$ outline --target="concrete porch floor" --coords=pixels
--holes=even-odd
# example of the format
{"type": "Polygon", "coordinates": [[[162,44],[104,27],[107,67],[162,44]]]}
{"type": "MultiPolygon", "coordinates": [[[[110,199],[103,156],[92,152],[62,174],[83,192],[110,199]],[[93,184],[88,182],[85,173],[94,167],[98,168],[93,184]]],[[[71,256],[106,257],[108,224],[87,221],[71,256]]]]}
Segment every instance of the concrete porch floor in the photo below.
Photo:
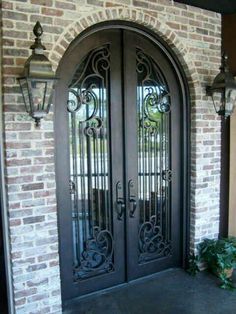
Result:
{"type": "MultiPolygon", "coordinates": [[[[85,297],[70,304],[69,303],[63,313],[66,314],[212,314],[236,314],[236,291],[228,291],[218,288],[219,282],[217,278],[206,272],[199,273],[196,277],[189,276],[183,269],[172,269],[158,274],[149,278],[145,278],[119,287],[114,288],[108,291],[85,297]]],[[[233,281],[236,282],[236,275],[234,272],[233,281]]]]}

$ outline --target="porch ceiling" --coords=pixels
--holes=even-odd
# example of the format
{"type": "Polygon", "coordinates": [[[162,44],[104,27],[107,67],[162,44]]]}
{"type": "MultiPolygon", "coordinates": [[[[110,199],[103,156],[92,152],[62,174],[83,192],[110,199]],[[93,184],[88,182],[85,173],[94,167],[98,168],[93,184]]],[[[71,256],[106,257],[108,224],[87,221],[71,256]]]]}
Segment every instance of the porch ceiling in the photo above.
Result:
{"type": "Polygon", "coordinates": [[[209,10],[217,12],[223,14],[231,14],[236,13],[236,1],[234,0],[189,0],[174,0],[177,2],[186,4],[198,7],[209,10]]]}

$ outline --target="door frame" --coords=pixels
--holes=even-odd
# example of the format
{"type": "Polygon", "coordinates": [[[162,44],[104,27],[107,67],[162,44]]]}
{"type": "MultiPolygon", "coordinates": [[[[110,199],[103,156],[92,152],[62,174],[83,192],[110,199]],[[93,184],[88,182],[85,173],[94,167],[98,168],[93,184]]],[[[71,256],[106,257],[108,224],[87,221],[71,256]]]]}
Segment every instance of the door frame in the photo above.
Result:
{"type": "MultiPolygon", "coordinates": [[[[181,147],[182,165],[183,172],[181,179],[183,183],[181,197],[181,206],[183,214],[181,218],[182,224],[181,236],[182,248],[182,267],[185,268],[188,266],[188,261],[190,242],[190,213],[189,209],[190,207],[190,128],[190,95],[188,81],[182,65],[180,61],[169,45],[159,36],[157,34],[143,26],[133,22],[116,20],[112,21],[102,22],[92,26],[83,31],[78,37],[73,40],[62,57],[68,60],[70,53],[79,43],[87,37],[99,31],[117,28],[120,28],[138,33],[148,39],[163,51],[172,65],[177,78],[182,98],[182,102],[181,115],[182,119],[181,123],[182,127],[180,131],[183,139],[183,147],[181,147]]],[[[60,122],[57,118],[58,114],[57,113],[59,109],[55,106],[54,122],[55,136],[55,152],[56,160],[60,153],[61,146],[60,143],[60,122]]],[[[56,180],[59,185],[60,179],[57,174],[57,161],[56,163],[56,180]]],[[[57,76],[60,71],[60,63],[57,70],[57,76]]],[[[58,228],[60,233],[60,223],[58,219],[58,228]]],[[[59,253],[61,250],[61,244],[59,240],[59,253]]],[[[62,292],[62,301],[63,299],[63,290],[62,292]]],[[[59,211],[57,215],[61,215],[59,211]]],[[[58,190],[57,191],[57,195],[59,195],[58,190]]]]}

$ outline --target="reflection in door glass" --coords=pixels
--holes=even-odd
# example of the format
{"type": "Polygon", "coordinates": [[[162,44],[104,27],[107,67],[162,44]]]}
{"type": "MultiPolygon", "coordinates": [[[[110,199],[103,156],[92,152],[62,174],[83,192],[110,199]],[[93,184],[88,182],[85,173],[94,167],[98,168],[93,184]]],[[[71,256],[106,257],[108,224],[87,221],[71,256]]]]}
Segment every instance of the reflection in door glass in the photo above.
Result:
{"type": "Polygon", "coordinates": [[[169,141],[170,127],[170,96],[166,82],[162,73],[156,63],[139,49],[136,50],[137,94],[137,104],[138,144],[138,188],[140,215],[139,236],[139,263],[141,263],[171,254],[171,248],[170,225],[171,220],[170,205],[170,183],[171,179],[170,160],[170,145],[169,141]]]}
{"type": "Polygon", "coordinates": [[[109,47],[105,46],[91,51],[80,64],[69,87],[69,92],[67,106],[69,118],[70,146],[70,162],[71,176],[70,187],[72,207],[73,231],[74,267],[74,280],[80,280],[101,274],[105,272],[109,272],[113,270],[113,251],[112,218],[110,194],[109,151],[109,114],[108,109],[109,100],[108,96],[110,67],[109,58],[109,47]]]}

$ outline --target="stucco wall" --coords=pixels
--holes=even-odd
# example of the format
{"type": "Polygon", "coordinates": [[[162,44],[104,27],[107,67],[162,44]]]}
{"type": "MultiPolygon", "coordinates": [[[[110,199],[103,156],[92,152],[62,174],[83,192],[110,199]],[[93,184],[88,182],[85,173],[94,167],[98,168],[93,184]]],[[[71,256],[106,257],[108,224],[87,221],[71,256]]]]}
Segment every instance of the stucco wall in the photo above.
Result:
{"type": "Polygon", "coordinates": [[[60,283],[58,249],[57,211],[55,188],[53,112],[43,121],[40,129],[36,129],[34,123],[25,112],[18,84],[16,78],[21,75],[24,62],[31,53],[29,47],[33,41],[32,29],[38,19],[44,28],[43,42],[49,53],[49,58],[53,63],[55,70],[67,47],[84,29],[101,21],[112,20],[129,20],[143,25],[157,33],[167,41],[178,57],[184,69],[189,84],[191,96],[191,207],[191,224],[190,228],[192,249],[203,237],[216,237],[218,233],[219,215],[220,146],[220,122],[213,109],[212,103],[205,97],[205,86],[210,83],[218,71],[221,47],[221,18],[218,14],[165,0],[148,1],[124,0],[103,1],[97,0],[67,0],[62,1],[50,0],[21,0],[16,1],[2,1],[3,45],[3,86],[6,175],[8,198],[8,208],[10,228],[11,257],[13,276],[15,308],[17,313],[61,313],[60,283]]]}

